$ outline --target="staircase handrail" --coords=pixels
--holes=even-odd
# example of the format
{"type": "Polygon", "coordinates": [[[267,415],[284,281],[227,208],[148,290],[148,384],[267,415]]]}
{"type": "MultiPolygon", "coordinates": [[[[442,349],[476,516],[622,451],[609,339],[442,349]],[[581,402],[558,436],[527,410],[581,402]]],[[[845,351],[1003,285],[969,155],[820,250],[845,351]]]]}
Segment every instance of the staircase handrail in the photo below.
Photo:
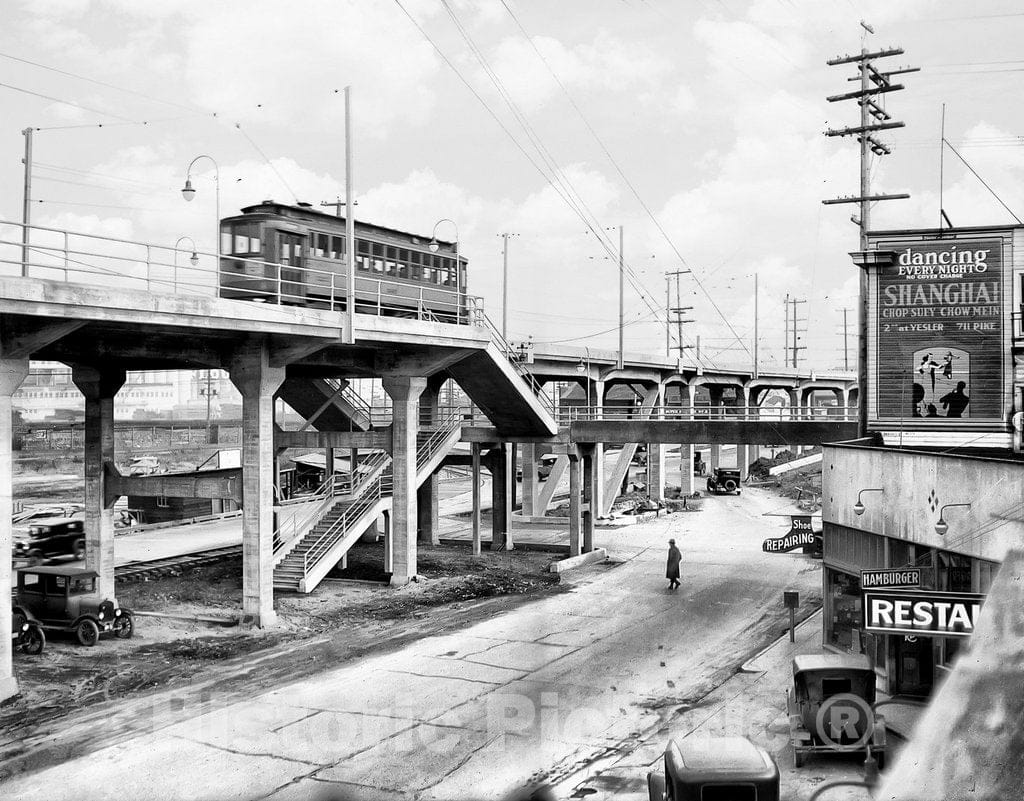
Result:
{"type": "Polygon", "coordinates": [[[336,476],[332,474],[312,493],[305,497],[305,502],[316,503],[315,507],[303,515],[296,514],[289,517],[287,523],[281,523],[274,532],[273,539],[273,553],[275,557],[292,543],[300,535],[295,533],[300,530],[304,532],[315,526],[326,512],[334,503],[336,476]]]}
{"type": "Polygon", "coordinates": [[[475,318],[483,322],[483,327],[487,329],[493,342],[500,348],[515,372],[520,376],[549,412],[554,415],[555,409],[553,400],[544,393],[543,388],[519,357],[519,352],[504,338],[482,308],[476,311],[475,318]]]}
{"type": "Polygon", "coordinates": [[[448,410],[438,424],[432,425],[431,435],[417,448],[417,468],[431,458],[435,452],[436,446],[448,438],[455,429],[461,429],[462,413],[461,407],[448,410]]]}
{"type": "Polygon", "coordinates": [[[381,475],[368,485],[344,511],[310,546],[303,554],[303,574],[308,575],[311,566],[316,564],[330,549],[336,541],[338,532],[347,532],[351,525],[384,496],[386,488],[390,488],[391,482],[390,475],[381,475]]]}
{"type": "Polygon", "coordinates": [[[328,378],[324,381],[335,390],[340,390],[340,397],[346,401],[355,411],[364,415],[369,423],[371,419],[372,405],[363,398],[361,394],[352,387],[351,383],[342,379],[332,378],[328,378]]]}

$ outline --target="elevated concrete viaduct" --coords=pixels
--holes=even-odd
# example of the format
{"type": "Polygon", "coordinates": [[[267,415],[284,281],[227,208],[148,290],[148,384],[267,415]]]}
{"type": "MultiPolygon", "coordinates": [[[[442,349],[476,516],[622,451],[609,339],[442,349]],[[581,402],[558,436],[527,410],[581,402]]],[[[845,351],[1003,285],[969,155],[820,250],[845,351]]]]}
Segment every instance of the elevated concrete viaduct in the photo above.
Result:
{"type": "MultiPolygon", "coordinates": [[[[542,514],[562,473],[568,470],[570,490],[570,548],[574,554],[592,549],[595,519],[606,512],[614,495],[608,488],[639,443],[650,443],[656,497],[664,480],[663,443],[684,443],[683,465],[689,467],[694,443],[820,442],[848,437],[845,418],[807,421],[811,392],[827,389],[849,400],[852,375],[798,376],[795,371],[753,376],[749,370],[713,369],[630,353],[622,370],[613,355],[581,349],[553,349],[517,357],[478,313],[467,325],[442,324],[427,318],[382,317],[331,310],[219,299],[212,285],[207,294],[169,294],[136,289],[20,277],[0,279],[0,594],[10,591],[12,484],[11,397],[27,374],[31,358],[70,364],[74,382],[86,399],[85,450],[86,566],[98,572],[103,591],[114,596],[113,502],[120,495],[174,492],[195,497],[233,497],[243,509],[243,619],[254,627],[274,624],[274,588],[309,592],[383,512],[391,519],[385,535],[386,568],[396,585],[416,577],[417,543],[437,541],[437,473],[451,447],[461,438],[471,444],[475,505],[475,548],[479,550],[479,472],[486,464],[494,477],[492,548],[511,548],[516,446],[525,442],[524,478],[547,447],[559,457],[546,484],[524,479],[524,509],[542,514]],[[114,467],[114,402],[128,370],[222,369],[242,394],[241,470],[196,477],[135,477],[119,475],[114,467]],[[299,528],[277,529],[274,514],[277,454],[288,447],[373,449],[346,481],[332,475],[310,503],[316,510],[299,528]],[[350,390],[351,379],[378,377],[392,401],[386,420],[350,390]],[[571,381],[585,388],[588,402],[556,408],[543,385],[571,381]],[[785,389],[793,403],[785,417],[757,420],[766,389],[785,389]],[[275,401],[280,396],[308,421],[302,431],[282,431],[274,417],[275,401]],[[439,402],[442,385],[451,378],[475,404],[473,409],[444,408],[439,402]],[[603,476],[603,446],[607,442],[627,443],[611,476],[603,476]],[[617,407],[606,397],[612,388],[629,385],[635,400],[617,407]],[[710,398],[708,406],[695,402],[699,393],[710,398]],[[724,407],[727,387],[734,403],[724,407]]],[[[0,699],[14,692],[10,639],[0,638],[0,699]]],[[[0,631],[10,626],[10,607],[0,606],[0,631]]]]}

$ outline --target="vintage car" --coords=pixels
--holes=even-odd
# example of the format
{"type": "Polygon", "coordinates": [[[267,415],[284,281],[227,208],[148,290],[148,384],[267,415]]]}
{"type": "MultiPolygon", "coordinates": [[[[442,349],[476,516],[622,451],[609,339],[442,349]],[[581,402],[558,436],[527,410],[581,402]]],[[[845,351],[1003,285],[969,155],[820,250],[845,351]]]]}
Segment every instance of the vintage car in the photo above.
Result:
{"type": "Polygon", "coordinates": [[[716,468],[712,474],[707,478],[707,491],[710,493],[727,492],[735,492],[738,496],[741,492],[740,487],[740,471],[737,469],[721,468],[716,468]]]}
{"type": "Polygon", "coordinates": [[[84,522],[81,518],[52,517],[35,520],[29,527],[27,536],[15,540],[13,555],[15,560],[24,560],[31,566],[40,565],[44,559],[60,556],[72,555],[79,560],[84,559],[86,550],[84,528],[84,522]]]}
{"type": "Polygon", "coordinates": [[[46,641],[45,634],[41,625],[23,609],[14,607],[12,617],[12,643],[13,649],[20,649],[24,654],[37,655],[42,652],[46,641]]]}
{"type": "Polygon", "coordinates": [[[790,732],[796,767],[802,767],[808,754],[863,752],[876,760],[879,768],[884,767],[887,747],[884,717],[872,711],[876,696],[876,674],[866,656],[839,654],[798,655],[792,660],[793,686],[787,693],[787,704],[790,724],[790,732]]]}
{"type": "Polygon", "coordinates": [[[129,610],[120,608],[114,600],[103,597],[97,590],[97,572],[79,567],[47,566],[18,569],[14,603],[15,614],[21,613],[38,621],[45,630],[74,632],[82,645],[95,646],[101,633],[112,632],[119,638],[129,639],[134,631],[133,616],[129,610]]]}
{"type": "Polygon", "coordinates": [[[780,797],[780,776],[778,768],[772,757],[764,750],[742,737],[699,737],[691,735],[678,742],[671,740],[664,754],[664,771],[648,773],[649,801],[777,801],[780,797]]]}

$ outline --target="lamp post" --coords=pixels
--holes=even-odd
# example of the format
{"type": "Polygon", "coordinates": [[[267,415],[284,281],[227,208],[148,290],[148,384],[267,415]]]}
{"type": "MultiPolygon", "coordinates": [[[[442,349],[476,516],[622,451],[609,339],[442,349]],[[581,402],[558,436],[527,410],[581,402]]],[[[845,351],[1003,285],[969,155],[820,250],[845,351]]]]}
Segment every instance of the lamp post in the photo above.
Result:
{"type": "Polygon", "coordinates": [[[946,534],[948,530],[948,525],[944,518],[944,513],[947,508],[958,507],[963,507],[970,508],[972,503],[951,503],[943,505],[940,509],[940,515],[939,519],[935,525],[936,532],[941,536],[946,534]]]}
{"type": "Polygon", "coordinates": [[[199,260],[195,243],[191,237],[187,236],[181,236],[176,242],[174,248],[174,269],[173,280],[175,291],[177,288],[177,271],[179,246],[183,240],[188,240],[191,245],[192,252],[189,260],[193,267],[197,265],[199,260]]]}
{"type": "Polygon", "coordinates": [[[454,243],[455,257],[456,317],[456,322],[461,323],[461,268],[459,260],[459,236],[457,224],[452,220],[448,218],[444,218],[435,223],[432,234],[432,238],[428,246],[429,250],[434,253],[438,252],[440,246],[436,236],[438,226],[446,222],[451,224],[455,231],[455,239],[454,243]]]}
{"type": "Polygon", "coordinates": [[[215,247],[214,251],[218,258],[218,270],[219,268],[219,259],[221,254],[220,239],[220,210],[219,166],[213,158],[207,155],[203,154],[196,157],[190,162],[186,174],[186,181],[184,186],[181,191],[183,198],[189,202],[194,198],[196,191],[191,184],[191,171],[196,162],[202,159],[207,159],[213,164],[215,172],[215,206],[216,220],[215,239],[214,241],[215,247]]]}

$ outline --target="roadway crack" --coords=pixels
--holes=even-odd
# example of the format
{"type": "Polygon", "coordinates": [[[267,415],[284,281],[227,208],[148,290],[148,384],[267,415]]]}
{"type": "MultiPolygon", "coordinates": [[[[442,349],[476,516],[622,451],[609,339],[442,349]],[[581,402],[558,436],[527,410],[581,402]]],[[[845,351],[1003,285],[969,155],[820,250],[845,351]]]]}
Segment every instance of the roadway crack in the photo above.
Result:
{"type": "Polygon", "coordinates": [[[270,758],[298,765],[304,765],[317,768],[324,767],[324,763],[320,763],[288,757],[282,756],[278,754],[256,751],[247,751],[236,749],[202,740],[198,740],[173,734],[170,737],[186,742],[205,746],[229,753],[247,758],[258,757],[270,758]]]}

